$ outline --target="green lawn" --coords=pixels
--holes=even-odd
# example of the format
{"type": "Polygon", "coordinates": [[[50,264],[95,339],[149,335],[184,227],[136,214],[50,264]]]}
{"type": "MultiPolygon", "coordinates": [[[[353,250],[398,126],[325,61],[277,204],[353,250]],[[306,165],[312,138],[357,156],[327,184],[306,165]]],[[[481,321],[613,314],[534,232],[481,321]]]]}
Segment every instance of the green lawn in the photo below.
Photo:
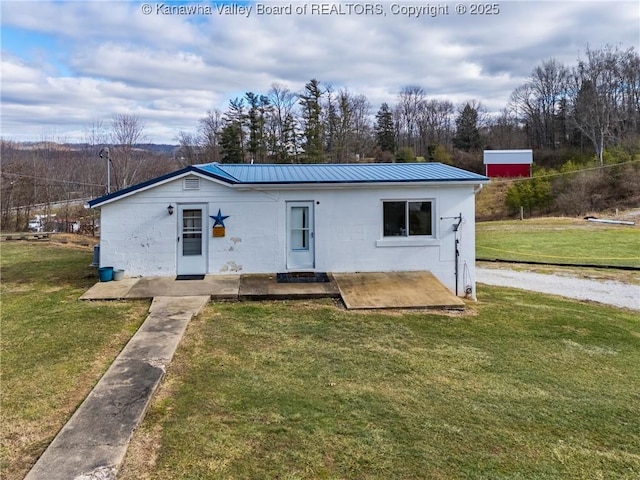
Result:
{"type": "Polygon", "coordinates": [[[480,222],[476,226],[476,254],[478,259],[545,262],[549,263],[640,267],[640,228],[636,227],[599,224],[576,219],[550,218],[540,218],[521,221],[480,222]]]}
{"type": "MultiPolygon", "coordinates": [[[[640,323],[635,312],[512,290],[480,287],[478,304],[470,303],[467,314],[400,311],[360,313],[349,312],[331,302],[214,303],[192,321],[143,424],[135,436],[119,479],[154,479],[256,478],[307,479],[516,478],[529,479],[638,478],[640,471],[640,323]]],[[[97,279],[90,252],[50,244],[2,243],[1,428],[1,478],[21,479],[74,411],[146,316],[147,302],[81,302],[76,299],[97,279]]]]}
{"type": "Polygon", "coordinates": [[[4,479],[22,479],[58,431],[89,392],[143,320],[148,306],[147,302],[81,302],[77,299],[88,287],[97,281],[96,269],[88,267],[93,253],[88,249],[78,249],[45,243],[3,242],[0,247],[2,271],[1,297],[2,301],[2,317],[0,343],[1,361],[0,409],[2,417],[0,432],[0,477],[4,479]]]}
{"type": "Polygon", "coordinates": [[[193,479],[339,479],[508,478],[535,479],[636,478],[640,477],[640,324],[637,313],[506,289],[481,287],[477,304],[465,315],[416,312],[352,313],[326,302],[231,303],[211,305],[193,321],[168,371],[167,379],[135,438],[120,479],[193,479]]]}

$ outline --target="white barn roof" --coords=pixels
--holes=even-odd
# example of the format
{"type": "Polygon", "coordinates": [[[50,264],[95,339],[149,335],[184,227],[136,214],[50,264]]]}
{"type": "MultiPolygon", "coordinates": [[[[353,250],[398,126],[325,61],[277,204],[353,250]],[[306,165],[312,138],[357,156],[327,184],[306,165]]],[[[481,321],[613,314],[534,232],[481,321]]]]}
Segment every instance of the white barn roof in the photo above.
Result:
{"type": "Polygon", "coordinates": [[[531,165],[533,162],[533,157],[532,150],[528,149],[523,149],[519,150],[484,150],[484,164],[526,164],[531,165]]]}

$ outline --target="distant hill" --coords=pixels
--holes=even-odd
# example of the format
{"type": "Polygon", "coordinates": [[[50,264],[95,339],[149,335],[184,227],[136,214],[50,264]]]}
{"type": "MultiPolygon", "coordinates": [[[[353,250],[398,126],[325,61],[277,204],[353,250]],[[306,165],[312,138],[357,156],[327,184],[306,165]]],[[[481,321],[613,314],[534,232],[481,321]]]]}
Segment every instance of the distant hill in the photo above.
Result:
{"type": "MultiPolygon", "coordinates": [[[[90,149],[91,145],[84,143],[67,143],[45,142],[40,141],[38,142],[10,142],[10,147],[19,150],[36,150],[79,151],[90,149]]],[[[135,148],[158,154],[166,155],[171,157],[180,145],[160,144],[147,143],[145,144],[137,144],[135,148]]]]}
{"type": "Polygon", "coordinates": [[[174,152],[179,148],[179,145],[159,144],[139,144],[135,146],[138,147],[137,148],[150,151],[154,153],[163,154],[170,156],[173,156],[174,152]]]}

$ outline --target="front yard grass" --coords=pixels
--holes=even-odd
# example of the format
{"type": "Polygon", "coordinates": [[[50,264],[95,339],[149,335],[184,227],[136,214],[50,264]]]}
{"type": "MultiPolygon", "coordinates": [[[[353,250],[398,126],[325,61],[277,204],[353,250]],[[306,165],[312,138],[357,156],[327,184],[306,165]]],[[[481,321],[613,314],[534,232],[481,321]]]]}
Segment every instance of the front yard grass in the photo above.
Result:
{"type": "Polygon", "coordinates": [[[546,263],[622,266],[640,268],[640,227],[600,224],[572,218],[536,218],[526,220],[483,222],[476,223],[476,255],[478,259],[520,261],[530,261],[546,263]]]}
{"type": "Polygon", "coordinates": [[[47,243],[3,242],[1,248],[2,282],[1,286],[2,312],[0,344],[1,359],[0,398],[0,477],[4,479],[22,479],[50,442],[90,391],[144,319],[148,306],[148,302],[80,302],[77,298],[97,280],[96,269],[88,267],[93,256],[90,249],[63,247],[47,243]]]}
{"type": "Polygon", "coordinates": [[[212,304],[192,322],[141,428],[136,434],[120,478],[125,479],[399,479],[531,479],[640,478],[640,323],[635,312],[513,290],[480,286],[478,302],[465,314],[421,312],[347,312],[329,301],[212,304]]]}
{"type": "MultiPolygon", "coordinates": [[[[534,479],[597,478],[636,479],[640,474],[640,323],[635,312],[508,289],[479,286],[479,303],[470,303],[467,314],[422,311],[348,312],[331,302],[214,303],[192,321],[143,424],[135,436],[119,479],[258,479],[377,478],[384,479],[439,478],[534,479]]],[[[146,316],[147,302],[80,302],[76,299],[97,279],[95,270],[88,268],[91,250],[20,242],[1,245],[2,275],[0,477],[21,479],[101,376],[146,316]]]]}

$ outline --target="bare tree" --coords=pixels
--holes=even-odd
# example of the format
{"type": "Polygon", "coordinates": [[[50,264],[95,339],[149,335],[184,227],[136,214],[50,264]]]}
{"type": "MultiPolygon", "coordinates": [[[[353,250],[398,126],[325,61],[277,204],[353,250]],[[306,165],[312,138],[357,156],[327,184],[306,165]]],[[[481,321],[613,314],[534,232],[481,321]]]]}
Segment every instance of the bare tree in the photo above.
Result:
{"type": "Polygon", "coordinates": [[[515,149],[522,148],[526,143],[526,138],[519,126],[514,111],[508,108],[504,108],[500,113],[500,115],[490,120],[490,124],[488,130],[488,137],[487,141],[490,149],[515,149]]]}
{"type": "Polygon", "coordinates": [[[144,125],[139,119],[137,115],[127,114],[115,114],[112,120],[111,127],[111,142],[113,146],[111,150],[110,155],[113,167],[112,171],[116,189],[124,188],[142,180],[143,169],[146,157],[145,151],[136,147],[145,141],[144,129],[144,125]]]}
{"type": "Polygon", "coordinates": [[[437,145],[441,145],[445,147],[451,146],[451,141],[453,133],[453,129],[452,125],[454,110],[453,104],[449,101],[432,99],[422,103],[420,110],[418,126],[422,148],[422,151],[431,153],[437,145]]]}
{"type": "Polygon", "coordinates": [[[572,74],[570,93],[573,107],[572,121],[575,126],[593,144],[599,164],[603,165],[603,153],[607,141],[615,137],[617,124],[621,119],[619,105],[621,101],[621,94],[624,90],[621,76],[619,72],[621,51],[617,48],[608,45],[601,49],[592,50],[588,47],[586,53],[587,59],[579,61],[572,74]]]}
{"type": "Polygon", "coordinates": [[[284,162],[293,161],[297,152],[295,113],[295,109],[298,97],[285,86],[277,83],[273,83],[268,93],[269,100],[272,107],[267,122],[270,155],[274,157],[275,161],[279,163],[284,162]]]}
{"type": "Polygon", "coordinates": [[[518,125],[522,124],[527,134],[530,146],[535,147],[539,147],[540,143],[538,137],[538,133],[540,129],[540,124],[534,90],[531,83],[527,82],[517,87],[512,93],[507,108],[513,112],[514,118],[518,125]]]}
{"type": "MultiPolygon", "coordinates": [[[[110,137],[108,129],[103,120],[95,119],[85,126],[84,135],[84,160],[86,165],[82,165],[80,169],[82,173],[82,181],[86,184],[101,184],[106,186],[107,180],[107,175],[106,160],[100,158],[99,153],[102,148],[110,143],[110,137]]],[[[96,192],[93,187],[86,195],[91,196],[104,192],[96,192]]]]}
{"type": "Polygon", "coordinates": [[[620,102],[620,117],[621,121],[619,125],[620,132],[622,137],[630,137],[635,140],[640,134],[640,55],[632,48],[630,48],[621,53],[619,60],[619,72],[622,82],[622,88],[620,102]]]}
{"type": "Polygon", "coordinates": [[[175,158],[179,166],[183,167],[200,163],[201,152],[202,150],[199,144],[198,136],[195,134],[183,131],[179,131],[178,135],[176,136],[176,140],[180,145],[175,155],[175,158]]]}
{"type": "Polygon", "coordinates": [[[406,86],[402,88],[398,98],[398,103],[396,107],[398,113],[400,130],[399,143],[399,147],[410,147],[416,154],[419,153],[419,148],[418,127],[420,110],[424,101],[426,96],[422,87],[415,86],[406,86]]]}
{"type": "Polygon", "coordinates": [[[199,120],[198,134],[199,136],[198,140],[202,153],[202,158],[203,162],[218,162],[221,160],[220,151],[220,135],[224,124],[222,112],[218,109],[208,110],[206,116],[199,120]]]}
{"type": "Polygon", "coordinates": [[[2,200],[0,204],[1,208],[1,220],[0,224],[3,231],[10,231],[15,228],[12,221],[14,208],[20,204],[18,199],[20,187],[19,183],[20,175],[20,167],[17,157],[17,151],[15,142],[1,139],[0,144],[0,153],[2,160],[2,168],[0,171],[0,196],[2,200]]]}
{"type": "Polygon", "coordinates": [[[364,159],[366,152],[372,152],[375,145],[375,140],[371,116],[371,104],[365,95],[360,94],[352,96],[352,123],[353,145],[353,151],[360,160],[364,159]]]}
{"type": "Polygon", "coordinates": [[[541,145],[550,148],[555,148],[559,146],[558,135],[563,133],[564,129],[563,123],[558,121],[560,117],[561,102],[566,93],[569,71],[565,66],[554,59],[549,59],[533,70],[529,80],[535,99],[538,118],[540,141],[541,145]]]}

